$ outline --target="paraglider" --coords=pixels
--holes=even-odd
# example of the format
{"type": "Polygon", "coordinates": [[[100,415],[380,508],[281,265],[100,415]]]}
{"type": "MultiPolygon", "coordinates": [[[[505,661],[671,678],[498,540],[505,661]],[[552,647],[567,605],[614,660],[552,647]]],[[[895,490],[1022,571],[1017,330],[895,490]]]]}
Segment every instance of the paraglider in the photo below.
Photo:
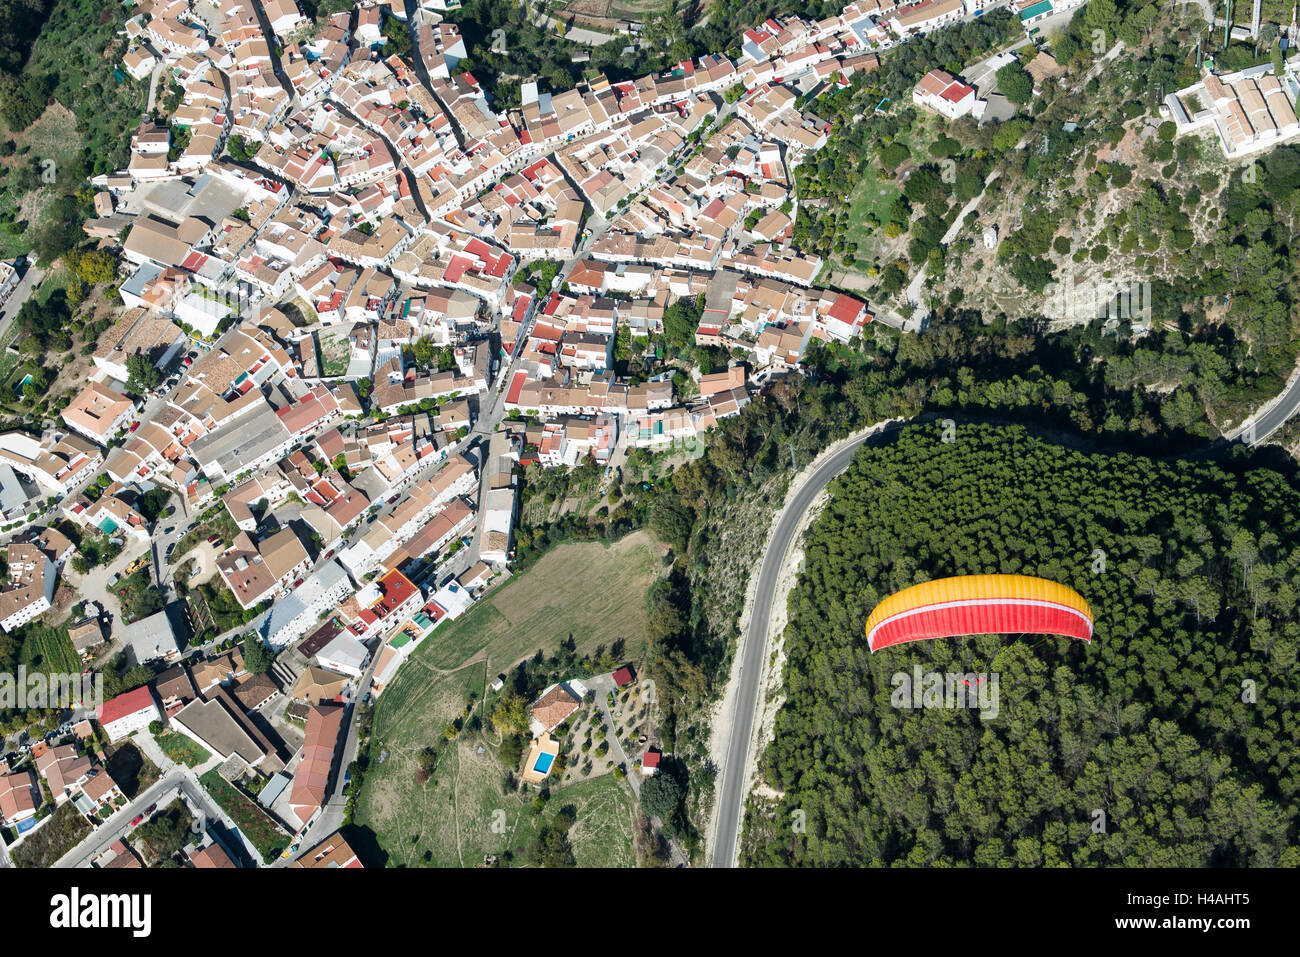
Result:
{"type": "Polygon", "coordinates": [[[1022,575],[994,574],[950,577],[914,585],[888,596],[874,608],[866,623],[866,635],[871,652],[909,641],[979,634],[1054,634],[1091,641],[1094,615],[1085,599],[1070,587],[1046,579],[1022,575]]]}

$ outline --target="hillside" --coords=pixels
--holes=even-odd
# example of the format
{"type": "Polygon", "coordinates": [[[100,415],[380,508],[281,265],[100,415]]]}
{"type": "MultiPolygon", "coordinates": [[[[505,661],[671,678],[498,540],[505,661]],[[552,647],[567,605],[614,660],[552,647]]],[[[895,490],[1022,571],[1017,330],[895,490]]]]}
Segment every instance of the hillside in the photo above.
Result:
{"type": "Polygon", "coordinates": [[[805,569],[790,602],[785,681],[788,697],[762,765],[766,778],[784,796],[777,807],[750,804],[745,857],[752,864],[881,865],[1271,866],[1300,864],[1295,822],[1289,815],[1300,781],[1290,757],[1300,747],[1295,670],[1300,637],[1300,541],[1293,533],[1300,497],[1285,476],[1266,469],[1083,454],[1012,428],[962,424],[953,442],[943,442],[940,427],[908,427],[893,444],[861,452],[809,535],[805,569]],[[921,642],[868,653],[861,626],[878,600],[901,587],[942,576],[993,572],[1037,575],[1061,581],[1084,595],[1097,619],[1092,643],[1037,636],[989,636],[921,642]],[[976,711],[891,708],[892,676],[919,666],[925,671],[1000,674],[1000,709],[987,721],[976,711]],[[788,825],[794,808],[806,813],[806,835],[792,834],[788,825]]]}

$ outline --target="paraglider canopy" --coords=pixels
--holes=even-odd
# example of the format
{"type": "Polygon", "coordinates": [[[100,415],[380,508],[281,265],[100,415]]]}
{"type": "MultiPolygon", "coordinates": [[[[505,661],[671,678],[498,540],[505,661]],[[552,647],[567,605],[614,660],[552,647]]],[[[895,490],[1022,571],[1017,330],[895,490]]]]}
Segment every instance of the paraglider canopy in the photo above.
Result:
{"type": "Polygon", "coordinates": [[[949,577],[918,584],[892,594],[878,604],[865,623],[870,651],[917,640],[980,634],[1055,634],[1091,641],[1094,617],[1087,602],[1074,590],[1060,583],[1032,576],[995,574],[949,577]]]}

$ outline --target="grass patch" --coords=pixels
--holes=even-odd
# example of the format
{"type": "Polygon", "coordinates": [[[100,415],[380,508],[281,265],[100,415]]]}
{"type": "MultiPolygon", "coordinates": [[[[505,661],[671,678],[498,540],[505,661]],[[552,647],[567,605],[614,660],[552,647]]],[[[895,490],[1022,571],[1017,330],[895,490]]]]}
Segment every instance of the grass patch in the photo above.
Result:
{"type": "Polygon", "coordinates": [[[277,858],[286,846],[289,835],[272,819],[239,790],[221,777],[215,768],[200,776],[200,782],[209,794],[257,850],[265,862],[269,863],[277,858]]]}
{"type": "Polygon", "coordinates": [[[851,236],[864,236],[880,228],[880,221],[888,222],[890,211],[902,190],[892,178],[883,177],[878,169],[867,163],[862,177],[851,193],[849,211],[851,236]]]}
{"type": "Polygon", "coordinates": [[[633,845],[633,800],[627,788],[607,775],[575,784],[552,792],[548,810],[573,804],[577,811],[577,822],[568,834],[577,866],[594,868],[633,867],[636,861],[633,845]]]}
{"type": "Polygon", "coordinates": [[[346,336],[334,335],[322,335],[318,337],[321,367],[320,371],[322,376],[340,376],[346,373],[350,358],[350,342],[346,336]]]}
{"type": "Polygon", "coordinates": [[[167,757],[173,761],[192,768],[201,765],[211,758],[211,753],[183,734],[170,732],[157,736],[156,742],[167,757]]]}
{"type": "Polygon", "coordinates": [[[173,552],[173,562],[177,562],[181,559],[200,543],[215,535],[221,540],[217,547],[223,548],[232,544],[240,530],[224,506],[219,506],[210,517],[202,521],[184,535],[178,542],[173,552]]]}
{"type": "MultiPolygon", "coordinates": [[[[485,598],[457,623],[437,629],[406,663],[376,704],[371,758],[357,806],[356,823],[370,829],[394,866],[478,866],[486,855],[512,854],[521,862],[541,823],[532,814],[533,791],[519,793],[506,787],[506,775],[517,770],[496,759],[497,737],[486,722],[482,731],[463,730],[451,741],[442,733],[449,723],[468,717],[467,706],[480,700],[485,679],[542,649],[552,653],[572,634],[578,656],[622,640],[625,658],[635,660],[644,652],[648,589],[660,574],[660,548],[642,531],[607,546],[594,542],[562,544],[544,555],[531,568],[485,598]],[[425,784],[417,778],[421,753],[428,747],[437,753],[437,768],[425,784]],[[386,750],[389,758],[381,765],[376,757],[386,750]]],[[[576,862],[593,866],[629,866],[633,863],[631,797],[611,778],[598,778],[555,788],[546,815],[572,802],[579,818],[570,838],[576,862]]]]}
{"type": "MultiPolygon", "coordinates": [[[[609,546],[597,542],[567,543],[552,549],[531,568],[488,595],[456,623],[438,628],[415,653],[412,660],[440,669],[457,668],[481,651],[499,671],[541,649],[553,652],[560,642],[572,636],[580,656],[602,644],[624,641],[625,657],[639,657],[645,641],[646,593],[660,573],[660,550],[645,532],[636,532],[609,546]]],[[[403,671],[383,700],[400,697],[403,671]]]]}

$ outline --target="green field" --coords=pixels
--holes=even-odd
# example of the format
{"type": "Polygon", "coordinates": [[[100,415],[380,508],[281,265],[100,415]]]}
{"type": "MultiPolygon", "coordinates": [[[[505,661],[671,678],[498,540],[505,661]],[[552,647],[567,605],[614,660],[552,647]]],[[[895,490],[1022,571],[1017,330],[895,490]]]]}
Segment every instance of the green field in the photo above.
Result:
{"type": "Polygon", "coordinates": [[[517,792],[506,788],[507,767],[496,756],[500,740],[485,719],[481,730],[463,730],[451,741],[443,733],[450,722],[469,719],[481,699],[486,679],[543,649],[550,653],[572,634],[579,655],[622,641],[624,658],[639,658],[645,643],[646,595],[660,571],[660,550],[645,533],[635,533],[610,546],[592,542],[560,545],[546,554],[533,567],[494,592],[454,625],[437,629],[412,656],[378,700],[369,762],[355,822],[371,830],[393,866],[477,866],[488,855],[513,854],[515,863],[522,862],[537,831],[559,808],[573,804],[578,819],[569,835],[576,864],[595,866],[632,866],[632,795],[627,785],[604,776],[555,790],[540,820],[532,814],[533,791],[517,792]],[[418,779],[420,753],[429,747],[437,753],[437,768],[426,783],[418,779]]]}
{"type": "Polygon", "coordinates": [[[52,627],[35,621],[22,629],[22,644],[19,662],[25,666],[28,672],[41,672],[45,674],[79,674],[81,670],[80,659],[72,644],[65,624],[52,627]]]}
{"type": "Polygon", "coordinates": [[[853,237],[862,237],[880,228],[877,224],[883,219],[887,221],[891,209],[902,190],[893,179],[884,176],[873,166],[868,166],[859,182],[850,195],[850,220],[853,237]]]}
{"type": "Polygon", "coordinates": [[[572,804],[578,818],[569,836],[576,865],[599,867],[633,867],[633,798],[627,786],[608,775],[554,790],[541,818],[532,816],[533,791],[506,791],[503,784],[507,769],[496,757],[492,733],[462,732],[453,742],[443,738],[442,729],[482,692],[484,671],[480,664],[429,682],[428,672],[408,663],[400,674],[419,686],[419,693],[398,699],[391,690],[380,698],[370,764],[355,823],[372,831],[387,856],[386,866],[474,867],[490,855],[512,855],[514,865],[525,863],[528,848],[540,828],[558,809],[572,804]],[[438,751],[438,767],[426,784],[416,778],[418,753],[427,746],[438,751]],[[382,749],[389,753],[383,765],[375,760],[382,749]]]}
{"type": "MultiPolygon", "coordinates": [[[[571,634],[580,654],[622,640],[626,657],[638,657],[645,640],[646,593],[660,572],[660,550],[645,533],[635,533],[611,545],[591,542],[560,545],[542,557],[532,568],[514,578],[480,602],[456,623],[437,629],[411,659],[433,669],[454,669],[478,657],[486,657],[492,668],[499,672],[541,649],[553,650],[571,634]]],[[[393,686],[402,685],[403,672],[393,686]]]]}

